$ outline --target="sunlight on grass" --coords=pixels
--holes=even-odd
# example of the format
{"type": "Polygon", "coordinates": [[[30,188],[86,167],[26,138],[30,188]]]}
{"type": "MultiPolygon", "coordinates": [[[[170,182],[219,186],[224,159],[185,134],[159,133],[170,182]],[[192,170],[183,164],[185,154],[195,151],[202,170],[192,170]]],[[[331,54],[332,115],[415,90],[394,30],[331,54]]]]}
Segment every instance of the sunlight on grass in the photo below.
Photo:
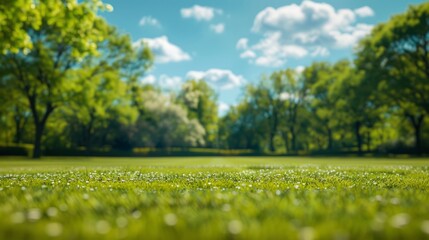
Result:
{"type": "Polygon", "coordinates": [[[395,238],[420,239],[429,237],[427,227],[429,212],[429,163],[425,160],[352,159],[276,158],[155,158],[150,159],[102,158],[47,158],[41,161],[32,161],[16,158],[1,160],[0,189],[0,238],[27,239],[38,239],[50,237],[87,239],[100,238],[163,238],[204,239],[208,238],[269,239],[290,238],[317,239],[336,238],[388,239],[395,238]]]}

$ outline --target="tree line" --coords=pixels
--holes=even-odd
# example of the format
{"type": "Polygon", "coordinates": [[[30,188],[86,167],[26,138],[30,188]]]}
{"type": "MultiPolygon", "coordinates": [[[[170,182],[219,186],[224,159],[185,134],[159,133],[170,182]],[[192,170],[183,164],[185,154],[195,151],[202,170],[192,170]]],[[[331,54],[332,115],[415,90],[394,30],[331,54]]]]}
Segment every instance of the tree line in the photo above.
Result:
{"type": "Polygon", "coordinates": [[[1,3],[0,39],[0,142],[20,144],[29,143],[33,145],[33,158],[40,158],[43,149],[83,149],[87,151],[116,149],[129,150],[139,147],[165,148],[172,147],[204,147],[230,149],[250,149],[261,152],[296,154],[300,153],[396,151],[421,153],[428,149],[429,77],[429,3],[412,6],[404,13],[393,17],[387,22],[376,25],[369,36],[361,40],[356,48],[353,60],[341,60],[335,63],[315,62],[301,71],[290,69],[276,71],[245,87],[241,100],[222,117],[218,117],[217,94],[203,79],[192,79],[185,82],[176,93],[165,93],[155,86],[141,84],[140,79],[154,64],[154,55],[146,45],[133,45],[130,37],[109,24],[100,16],[100,12],[110,10],[111,6],[95,0],[77,2],[72,0],[40,1],[23,0],[1,3]]]}
{"type": "Polygon", "coordinates": [[[406,13],[392,17],[388,22],[376,25],[369,36],[359,42],[353,61],[342,60],[335,63],[315,62],[300,72],[290,69],[275,72],[261,79],[259,83],[247,87],[242,101],[223,118],[222,134],[224,146],[232,148],[251,148],[275,152],[279,150],[288,153],[296,153],[300,151],[353,151],[361,153],[365,151],[404,151],[420,153],[429,149],[428,141],[429,134],[427,126],[429,110],[429,4],[425,3],[417,6],[411,6],[406,13]]]}

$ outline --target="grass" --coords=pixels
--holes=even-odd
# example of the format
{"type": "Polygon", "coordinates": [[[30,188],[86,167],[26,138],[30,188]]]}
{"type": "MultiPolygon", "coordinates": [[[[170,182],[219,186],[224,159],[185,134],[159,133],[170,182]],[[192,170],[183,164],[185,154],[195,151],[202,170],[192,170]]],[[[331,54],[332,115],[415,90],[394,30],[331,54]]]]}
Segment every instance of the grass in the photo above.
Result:
{"type": "Polygon", "coordinates": [[[429,159],[286,158],[249,157],[223,158],[217,157],[199,158],[46,158],[41,161],[2,157],[0,163],[0,239],[218,239],[429,239],[429,159]]]}

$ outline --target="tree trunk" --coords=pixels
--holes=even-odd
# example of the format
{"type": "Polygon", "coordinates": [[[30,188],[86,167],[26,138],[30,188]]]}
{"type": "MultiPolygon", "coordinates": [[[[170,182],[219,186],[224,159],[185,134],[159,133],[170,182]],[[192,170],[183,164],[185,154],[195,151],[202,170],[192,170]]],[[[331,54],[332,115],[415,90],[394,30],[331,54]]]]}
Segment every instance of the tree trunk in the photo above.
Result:
{"type": "Polygon", "coordinates": [[[270,149],[271,152],[275,152],[274,140],[277,130],[278,124],[278,120],[277,111],[274,110],[273,115],[273,120],[270,131],[270,149]]]}
{"type": "Polygon", "coordinates": [[[47,120],[51,113],[53,112],[54,108],[51,103],[47,103],[45,111],[41,119],[40,120],[39,113],[37,110],[36,103],[36,99],[35,95],[29,97],[29,101],[31,110],[32,113],[35,126],[34,144],[33,149],[33,154],[32,158],[37,159],[41,158],[42,153],[41,148],[43,132],[46,125],[47,120]]]}
{"type": "Polygon", "coordinates": [[[283,140],[285,144],[286,153],[289,153],[290,151],[290,147],[288,133],[283,131],[282,130],[282,134],[283,140]]]}
{"type": "Polygon", "coordinates": [[[31,156],[35,159],[39,159],[41,156],[42,155],[41,148],[42,139],[44,127],[45,124],[43,123],[35,123],[35,134],[33,150],[33,156],[31,156]]]}
{"type": "Polygon", "coordinates": [[[292,145],[291,147],[293,152],[296,152],[297,150],[296,134],[294,127],[290,127],[291,137],[291,145],[292,145]]]}
{"type": "Polygon", "coordinates": [[[14,143],[16,144],[20,144],[22,142],[23,128],[22,126],[21,128],[21,119],[17,117],[15,117],[15,130],[14,143]]]}
{"type": "Polygon", "coordinates": [[[358,153],[361,154],[362,152],[362,137],[360,133],[361,123],[362,122],[356,121],[355,124],[355,133],[357,144],[358,149],[358,153]]]}
{"type": "Polygon", "coordinates": [[[414,130],[414,141],[415,147],[414,145],[415,150],[415,153],[420,154],[421,154],[422,149],[421,142],[421,130],[423,125],[423,121],[425,116],[422,114],[420,114],[415,116],[410,114],[407,114],[407,116],[411,122],[413,126],[414,130]]]}

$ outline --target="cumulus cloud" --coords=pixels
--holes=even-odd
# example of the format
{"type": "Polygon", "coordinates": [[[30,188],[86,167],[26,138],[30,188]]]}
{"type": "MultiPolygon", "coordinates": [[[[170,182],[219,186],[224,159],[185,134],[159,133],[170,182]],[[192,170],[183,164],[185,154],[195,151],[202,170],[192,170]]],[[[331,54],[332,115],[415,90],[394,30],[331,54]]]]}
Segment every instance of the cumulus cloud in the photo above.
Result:
{"type": "Polygon", "coordinates": [[[371,17],[375,15],[374,11],[369,7],[367,6],[365,6],[354,10],[354,12],[357,16],[362,17],[371,17]]]}
{"type": "Polygon", "coordinates": [[[223,69],[210,69],[206,71],[189,71],[186,76],[187,79],[205,80],[206,81],[212,85],[216,86],[223,90],[231,89],[239,86],[243,85],[246,81],[243,76],[234,74],[232,71],[223,69]]]}
{"type": "Polygon", "coordinates": [[[192,18],[198,21],[208,21],[212,20],[215,16],[216,15],[220,15],[224,12],[220,9],[215,8],[197,5],[194,5],[193,7],[181,9],[181,16],[184,18],[192,18]]]}
{"type": "Polygon", "coordinates": [[[139,23],[139,25],[143,27],[146,26],[161,27],[161,25],[159,21],[160,20],[156,20],[158,19],[151,17],[153,16],[146,16],[142,17],[139,23]]]}
{"type": "Polygon", "coordinates": [[[240,38],[237,43],[236,46],[237,49],[242,50],[247,49],[248,47],[248,39],[246,38],[240,38]]]}
{"type": "Polygon", "coordinates": [[[144,77],[145,78],[140,79],[140,82],[143,84],[155,84],[156,80],[156,77],[153,75],[148,75],[144,77]]]}
{"type": "Polygon", "coordinates": [[[133,45],[136,47],[140,47],[144,43],[146,43],[155,55],[155,61],[159,63],[179,62],[191,60],[191,56],[179,47],[169,42],[168,38],[166,36],[162,36],[157,38],[143,38],[137,41],[133,45]]]}
{"type": "Polygon", "coordinates": [[[301,46],[294,44],[282,44],[281,39],[282,36],[280,32],[275,32],[268,35],[264,38],[258,43],[250,47],[247,46],[247,42],[240,40],[237,44],[237,48],[245,50],[240,55],[241,58],[248,58],[250,62],[260,66],[269,66],[276,67],[284,64],[286,58],[300,58],[305,56],[308,54],[308,50],[301,46]]]}
{"type": "Polygon", "coordinates": [[[305,0],[300,5],[294,4],[286,5],[278,8],[268,7],[257,14],[253,22],[252,32],[259,34],[263,37],[257,43],[250,46],[247,39],[243,38],[238,41],[236,47],[242,51],[241,58],[248,58],[251,63],[263,66],[279,66],[284,64],[289,58],[301,58],[307,56],[326,56],[330,54],[330,49],[348,48],[354,46],[360,39],[368,34],[371,30],[373,26],[356,22],[358,17],[367,17],[374,14],[371,8],[367,7],[363,7],[355,10],[347,9],[336,9],[332,6],[326,3],[321,3],[305,0]],[[254,52],[255,56],[249,52],[248,51],[254,52]]]}
{"type": "Polygon", "coordinates": [[[256,56],[255,52],[254,52],[251,50],[246,50],[246,51],[240,54],[240,58],[255,58],[256,56]]]}
{"type": "Polygon", "coordinates": [[[177,76],[170,76],[162,74],[158,79],[158,83],[161,87],[162,88],[168,90],[172,90],[176,89],[177,90],[179,89],[181,84],[182,84],[182,78],[177,76]]]}
{"type": "Polygon", "coordinates": [[[225,29],[225,25],[221,23],[217,24],[214,24],[210,25],[210,29],[214,32],[218,34],[219,34],[223,33],[225,29]]]}
{"type": "Polygon", "coordinates": [[[182,83],[182,78],[177,76],[171,76],[163,74],[158,77],[158,78],[153,75],[149,75],[144,77],[139,81],[143,84],[147,84],[159,86],[161,89],[167,91],[177,90],[181,87],[179,87],[182,83]]]}

